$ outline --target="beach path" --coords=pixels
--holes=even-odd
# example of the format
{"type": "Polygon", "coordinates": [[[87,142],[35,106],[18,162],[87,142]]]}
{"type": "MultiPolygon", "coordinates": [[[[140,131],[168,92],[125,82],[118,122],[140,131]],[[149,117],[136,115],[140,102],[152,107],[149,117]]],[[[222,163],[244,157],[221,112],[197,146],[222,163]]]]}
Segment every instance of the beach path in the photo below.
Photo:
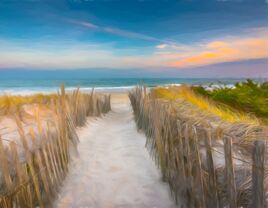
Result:
{"type": "Polygon", "coordinates": [[[132,113],[131,107],[126,95],[112,95],[112,111],[101,118],[89,119],[87,126],[78,130],[80,141],[78,148],[79,155],[73,158],[68,175],[65,180],[59,194],[58,199],[54,202],[54,207],[67,208],[67,207],[78,208],[171,208],[176,207],[170,195],[168,185],[161,181],[161,176],[160,172],[150,157],[145,145],[145,136],[141,133],[137,132],[132,113]]]}

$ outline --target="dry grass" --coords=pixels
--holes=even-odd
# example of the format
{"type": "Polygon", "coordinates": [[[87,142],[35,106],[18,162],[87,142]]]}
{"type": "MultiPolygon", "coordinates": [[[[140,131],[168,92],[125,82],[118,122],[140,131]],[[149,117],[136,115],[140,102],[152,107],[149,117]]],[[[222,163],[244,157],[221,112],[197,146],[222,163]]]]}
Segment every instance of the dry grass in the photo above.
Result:
{"type": "Polygon", "coordinates": [[[190,88],[196,92],[196,93],[213,100],[213,101],[227,105],[240,111],[242,111],[256,115],[259,118],[267,122],[268,114],[267,100],[268,96],[268,82],[256,82],[252,80],[248,79],[248,80],[241,82],[237,82],[233,88],[226,87],[214,88],[210,88],[208,89],[202,86],[193,86],[190,88]]]}
{"type": "Polygon", "coordinates": [[[57,98],[57,94],[43,95],[45,94],[34,94],[36,95],[24,96],[18,96],[20,95],[14,96],[6,95],[0,96],[0,116],[3,115],[17,113],[21,106],[22,106],[26,104],[43,104],[45,105],[50,103],[52,99],[53,100],[55,100],[57,98]]]}
{"type": "MultiPolygon", "coordinates": [[[[214,202],[220,203],[220,207],[228,207],[230,202],[228,194],[230,190],[227,185],[228,177],[226,166],[225,150],[224,139],[232,139],[232,152],[231,157],[233,162],[234,174],[233,182],[236,188],[235,199],[238,207],[247,207],[251,206],[253,193],[251,189],[252,185],[252,151],[254,144],[254,140],[267,138],[268,132],[266,126],[259,125],[258,121],[253,123],[250,117],[240,117],[231,112],[223,110],[209,101],[193,94],[187,87],[166,89],[162,88],[153,89],[148,92],[143,86],[138,86],[135,90],[131,91],[129,95],[133,109],[137,127],[145,132],[147,138],[146,145],[153,158],[161,169],[164,181],[168,182],[173,196],[176,200],[185,201],[188,207],[216,207],[214,202]]],[[[268,189],[268,173],[265,168],[264,184],[265,194],[268,189]]]]}
{"type": "Polygon", "coordinates": [[[189,87],[184,85],[179,87],[161,88],[160,87],[153,90],[157,98],[161,98],[166,99],[172,101],[178,101],[178,99],[182,99],[196,106],[202,110],[207,111],[207,112],[217,116],[225,121],[234,123],[235,122],[240,122],[247,123],[255,125],[259,125],[260,124],[260,120],[259,120],[255,117],[252,115],[247,114],[244,112],[238,112],[238,111],[226,106],[215,103],[207,98],[201,96],[197,94],[189,87]]]}
{"type": "Polygon", "coordinates": [[[76,146],[78,142],[78,137],[76,134],[76,127],[85,125],[87,116],[100,116],[110,110],[110,96],[100,96],[93,91],[89,94],[81,93],[78,89],[67,94],[62,86],[60,93],[52,95],[39,95],[29,96],[1,97],[1,113],[3,120],[2,124],[7,126],[1,126],[0,133],[0,207],[6,208],[17,207],[51,207],[53,199],[57,195],[57,191],[62,183],[68,171],[68,165],[71,158],[71,152],[76,151],[76,146]]]}

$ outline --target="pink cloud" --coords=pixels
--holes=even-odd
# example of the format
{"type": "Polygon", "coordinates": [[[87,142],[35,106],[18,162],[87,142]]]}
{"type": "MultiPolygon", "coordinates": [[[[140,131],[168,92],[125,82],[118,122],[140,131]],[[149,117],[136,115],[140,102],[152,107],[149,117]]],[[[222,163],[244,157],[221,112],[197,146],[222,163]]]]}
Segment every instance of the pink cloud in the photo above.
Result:
{"type": "Polygon", "coordinates": [[[166,44],[160,44],[155,47],[158,49],[163,49],[169,46],[166,44]]]}
{"type": "Polygon", "coordinates": [[[268,58],[268,34],[267,37],[237,38],[233,38],[229,40],[224,40],[212,41],[202,46],[202,44],[199,44],[191,46],[192,49],[190,54],[189,51],[181,53],[181,57],[184,54],[185,58],[177,57],[175,61],[174,58],[170,59],[169,66],[180,68],[187,67],[200,66],[233,61],[238,61],[252,59],[268,58]]]}

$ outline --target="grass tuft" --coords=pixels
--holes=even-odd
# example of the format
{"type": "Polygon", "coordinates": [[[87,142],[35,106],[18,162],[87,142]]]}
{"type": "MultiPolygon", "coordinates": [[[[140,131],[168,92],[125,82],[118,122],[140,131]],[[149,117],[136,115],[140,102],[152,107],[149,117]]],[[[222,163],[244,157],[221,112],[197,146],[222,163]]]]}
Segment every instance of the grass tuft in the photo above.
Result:
{"type": "Polygon", "coordinates": [[[268,82],[261,83],[257,83],[249,79],[244,82],[240,82],[236,83],[234,88],[223,87],[210,90],[206,89],[201,86],[193,86],[192,88],[194,92],[207,98],[209,98],[219,103],[223,103],[233,108],[243,112],[253,114],[258,117],[267,121],[268,119],[268,82]]]}
{"type": "Polygon", "coordinates": [[[218,117],[226,121],[234,123],[237,122],[242,122],[257,125],[261,124],[260,123],[260,122],[256,117],[245,112],[239,111],[225,105],[214,102],[212,100],[197,93],[189,87],[185,85],[183,85],[179,87],[172,87],[166,88],[160,87],[153,90],[154,93],[157,98],[160,98],[165,99],[170,101],[174,101],[183,100],[192,104],[198,107],[198,108],[218,117]]]}

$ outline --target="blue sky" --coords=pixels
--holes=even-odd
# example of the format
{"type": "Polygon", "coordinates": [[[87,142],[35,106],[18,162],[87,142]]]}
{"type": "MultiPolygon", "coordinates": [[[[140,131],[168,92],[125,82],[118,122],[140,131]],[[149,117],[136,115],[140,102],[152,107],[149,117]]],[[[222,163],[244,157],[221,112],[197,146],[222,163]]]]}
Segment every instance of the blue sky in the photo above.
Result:
{"type": "Polygon", "coordinates": [[[227,64],[228,70],[233,69],[236,76],[242,73],[253,75],[266,73],[268,54],[268,0],[144,0],[53,0],[0,0],[0,69],[60,70],[65,69],[112,69],[129,70],[137,69],[141,71],[160,72],[172,71],[172,75],[188,72],[200,74],[200,69],[202,76],[210,75],[211,71],[216,73],[224,74],[224,69],[220,70],[215,66],[227,64]]]}

